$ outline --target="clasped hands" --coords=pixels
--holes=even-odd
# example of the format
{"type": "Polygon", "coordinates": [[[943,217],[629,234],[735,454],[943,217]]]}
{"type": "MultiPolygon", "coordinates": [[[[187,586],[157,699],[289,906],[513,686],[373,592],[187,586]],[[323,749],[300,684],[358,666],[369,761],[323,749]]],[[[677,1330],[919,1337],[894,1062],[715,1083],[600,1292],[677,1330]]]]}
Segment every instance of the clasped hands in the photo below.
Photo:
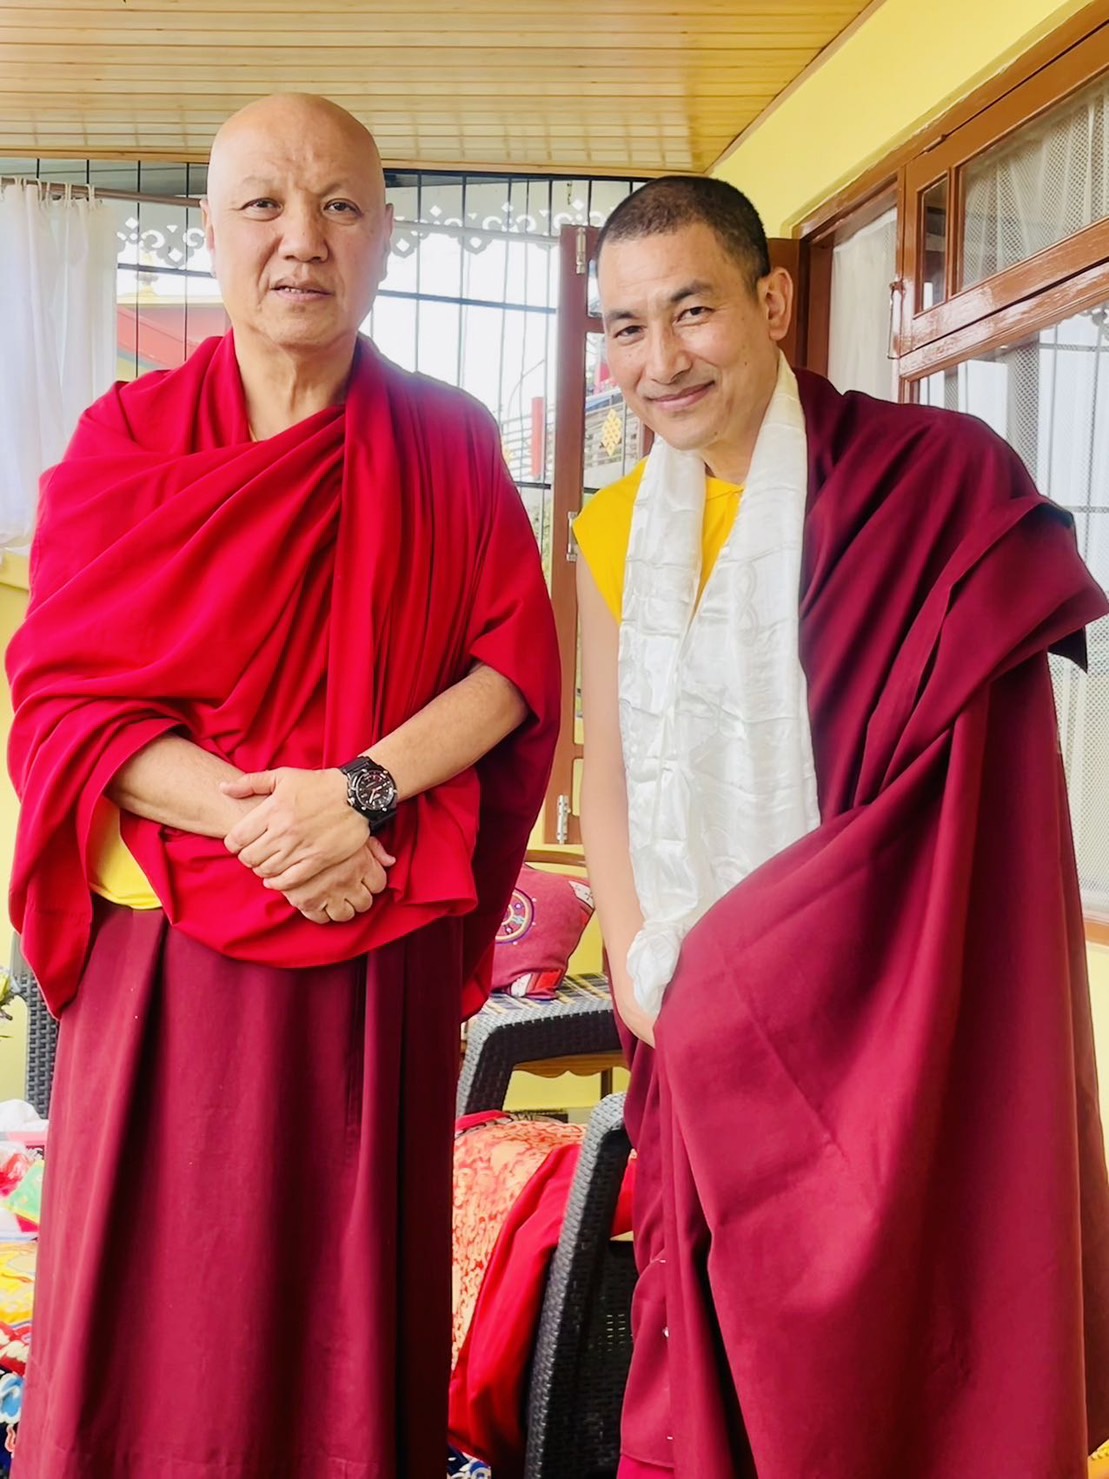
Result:
{"type": "Polygon", "coordinates": [[[221,783],[222,794],[237,800],[262,799],[226,833],[225,844],[230,852],[262,879],[264,887],[281,892],[306,918],[315,923],[344,922],[368,910],[387,884],[386,869],[396,861],[370,832],[367,820],[351,808],[346,799],[346,779],[338,769],[308,770],[283,767],[249,774],[221,783]]]}

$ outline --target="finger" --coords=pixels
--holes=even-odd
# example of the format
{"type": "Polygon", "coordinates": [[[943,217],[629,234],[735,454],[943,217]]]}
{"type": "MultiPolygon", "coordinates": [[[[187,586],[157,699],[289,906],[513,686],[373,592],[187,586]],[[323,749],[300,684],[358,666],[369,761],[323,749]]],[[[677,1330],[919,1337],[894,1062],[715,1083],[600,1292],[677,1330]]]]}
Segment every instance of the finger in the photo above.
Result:
{"type": "Polygon", "coordinates": [[[329,901],[326,907],[326,913],[333,922],[346,922],[353,918],[356,911],[345,897],[329,901]]]}
{"type": "MultiPolygon", "coordinates": [[[[331,876],[330,869],[310,879],[304,884],[285,890],[280,890],[292,907],[302,912],[309,910],[320,912],[324,910],[330,898],[338,895],[341,887],[341,881],[331,876]]],[[[272,881],[266,880],[263,885],[268,888],[273,888],[272,881]]]]}
{"type": "Polygon", "coordinates": [[[374,893],[364,881],[360,882],[347,891],[346,897],[357,915],[365,914],[372,907],[374,900],[374,893]]]}
{"type": "Polygon", "coordinates": [[[311,922],[319,924],[327,924],[331,922],[325,910],[321,909],[304,908],[300,910],[302,915],[311,922]]]}
{"type": "Polygon", "coordinates": [[[246,774],[220,784],[220,789],[224,794],[237,799],[246,799],[252,796],[271,794],[276,787],[277,773],[271,770],[246,774]]]}
{"type": "Polygon", "coordinates": [[[384,891],[388,883],[388,878],[383,868],[372,861],[367,861],[362,877],[371,893],[377,895],[384,891]]]}
{"type": "Polygon", "coordinates": [[[257,872],[267,865],[278,865],[269,867],[267,874],[259,876],[270,876],[287,866],[289,861],[286,844],[275,838],[268,831],[255,841],[242,848],[238,855],[240,862],[257,872]]]}
{"type": "Polygon", "coordinates": [[[274,843],[271,853],[253,868],[256,874],[267,882],[289,872],[294,872],[294,883],[304,882],[321,871],[320,860],[284,843],[274,843]]]}
{"type": "Polygon", "coordinates": [[[369,850],[379,864],[383,867],[389,867],[396,863],[396,858],[390,854],[377,837],[371,835],[367,844],[369,850]]]}
{"type": "Polygon", "coordinates": [[[287,859],[283,862],[275,857],[273,870],[266,872],[256,870],[262,878],[265,888],[288,894],[292,890],[299,889],[321,874],[318,861],[304,860],[290,863],[287,859]]]}
{"type": "Polygon", "coordinates": [[[268,812],[268,804],[263,804],[238,821],[225,837],[224,841],[229,851],[237,855],[246,847],[264,835],[270,823],[268,812]]]}

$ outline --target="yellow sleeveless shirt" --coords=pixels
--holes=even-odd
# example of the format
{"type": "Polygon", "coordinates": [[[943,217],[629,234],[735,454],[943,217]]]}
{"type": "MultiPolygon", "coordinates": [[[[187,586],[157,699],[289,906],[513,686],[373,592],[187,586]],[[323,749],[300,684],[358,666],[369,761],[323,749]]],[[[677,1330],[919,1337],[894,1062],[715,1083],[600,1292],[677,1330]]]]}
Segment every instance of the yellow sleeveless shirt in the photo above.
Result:
{"type": "MultiPolygon", "coordinates": [[[[625,568],[635,503],[646,464],[644,460],[623,478],[596,493],[574,523],[574,532],[581,552],[598,587],[617,623],[621,620],[625,568]]],[[[707,477],[702,543],[701,595],[735,522],[743,487],[707,477]]]]}

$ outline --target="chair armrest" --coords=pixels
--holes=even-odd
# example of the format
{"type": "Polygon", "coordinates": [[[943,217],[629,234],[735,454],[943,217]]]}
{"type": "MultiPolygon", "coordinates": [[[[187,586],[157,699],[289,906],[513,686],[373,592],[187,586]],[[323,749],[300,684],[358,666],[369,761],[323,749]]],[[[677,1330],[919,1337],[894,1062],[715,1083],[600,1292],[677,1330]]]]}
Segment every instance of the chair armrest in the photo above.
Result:
{"type": "Polygon", "coordinates": [[[631,1351],[630,1309],[636,1274],[632,1244],[612,1241],[611,1232],[631,1148],[623,1120],[624,1094],[614,1094],[602,1101],[590,1119],[544,1297],[529,1388],[525,1479],[557,1479],[610,1467],[614,1473],[619,1455],[620,1415],[631,1351]]]}
{"type": "Polygon", "coordinates": [[[553,1001],[546,1002],[496,992],[470,1021],[457,1092],[458,1116],[502,1108],[513,1070],[522,1063],[559,1057],[620,1052],[620,1045],[608,982],[603,976],[567,976],[553,1001]]]}

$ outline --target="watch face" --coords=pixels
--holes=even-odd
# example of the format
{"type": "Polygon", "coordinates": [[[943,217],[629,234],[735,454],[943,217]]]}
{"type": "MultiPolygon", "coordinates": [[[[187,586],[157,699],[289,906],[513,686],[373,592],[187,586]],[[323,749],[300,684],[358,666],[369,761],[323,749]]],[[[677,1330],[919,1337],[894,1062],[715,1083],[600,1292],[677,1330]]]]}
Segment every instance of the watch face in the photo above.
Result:
{"type": "Polygon", "coordinates": [[[361,770],[351,778],[351,786],[358,809],[365,813],[381,816],[388,815],[396,806],[396,789],[393,780],[383,768],[361,770]]]}

